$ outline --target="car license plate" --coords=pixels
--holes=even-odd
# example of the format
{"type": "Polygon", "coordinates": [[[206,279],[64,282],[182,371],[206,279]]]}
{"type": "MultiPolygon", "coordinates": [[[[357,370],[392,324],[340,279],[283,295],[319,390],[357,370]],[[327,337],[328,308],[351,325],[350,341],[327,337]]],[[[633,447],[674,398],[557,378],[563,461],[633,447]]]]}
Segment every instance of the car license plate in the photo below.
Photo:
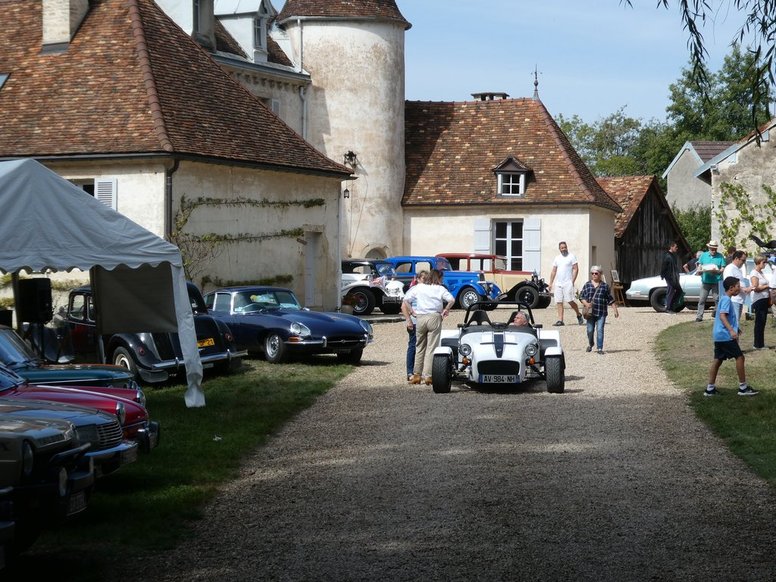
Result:
{"type": "Polygon", "coordinates": [[[73,515],[82,511],[86,508],[86,499],[84,491],[80,491],[72,495],[71,496],[68,502],[67,516],[73,515]]]}
{"type": "Polygon", "coordinates": [[[517,375],[506,375],[490,374],[480,375],[480,383],[491,383],[495,384],[502,383],[517,383],[517,375]]]}
{"type": "Polygon", "coordinates": [[[207,339],[199,340],[197,343],[198,348],[210,347],[215,345],[215,342],[213,338],[205,338],[207,339]]]}

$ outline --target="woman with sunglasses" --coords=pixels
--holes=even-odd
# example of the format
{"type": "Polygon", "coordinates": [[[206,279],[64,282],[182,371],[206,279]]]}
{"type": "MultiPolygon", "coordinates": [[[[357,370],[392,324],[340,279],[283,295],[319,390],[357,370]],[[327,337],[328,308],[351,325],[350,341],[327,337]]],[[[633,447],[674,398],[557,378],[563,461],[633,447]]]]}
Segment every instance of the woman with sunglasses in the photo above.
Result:
{"type": "Polygon", "coordinates": [[[585,283],[580,293],[580,300],[590,314],[587,318],[587,331],[588,343],[587,352],[592,352],[594,344],[594,331],[596,336],[597,353],[603,355],[604,330],[605,322],[608,312],[608,305],[612,306],[615,317],[619,317],[618,309],[608,285],[602,278],[602,271],[600,266],[592,266],[591,271],[591,279],[585,283]]]}

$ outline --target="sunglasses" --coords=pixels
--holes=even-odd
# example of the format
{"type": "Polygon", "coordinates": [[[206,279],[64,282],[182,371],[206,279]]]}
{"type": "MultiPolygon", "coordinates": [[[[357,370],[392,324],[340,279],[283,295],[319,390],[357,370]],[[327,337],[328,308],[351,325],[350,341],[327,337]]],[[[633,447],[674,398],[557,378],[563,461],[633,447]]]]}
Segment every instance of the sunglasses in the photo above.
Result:
{"type": "Polygon", "coordinates": [[[595,271],[591,272],[592,275],[599,275],[602,273],[595,271]]]}

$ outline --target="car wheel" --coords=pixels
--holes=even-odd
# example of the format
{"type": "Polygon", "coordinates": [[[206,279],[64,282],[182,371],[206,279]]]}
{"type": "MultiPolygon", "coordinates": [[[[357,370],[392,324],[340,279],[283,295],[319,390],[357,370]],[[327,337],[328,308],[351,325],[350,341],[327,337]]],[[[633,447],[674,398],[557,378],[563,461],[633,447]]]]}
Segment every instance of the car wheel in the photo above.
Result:
{"type": "Polygon", "coordinates": [[[450,357],[446,355],[434,355],[432,363],[432,386],[434,393],[449,393],[451,388],[452,372],[450,362],[450,357]]]}
{"type": "Polygon", "coordinates": [[[667,288],[660,288],[654,290],[650,296],[650,303],[654,310],[658,312],[666,312],[666,300],[667,288]]]}
{"type": "Polygon", "coordinates": [[[388,304],[381,304],[380,310],[387,315],[393,315],[398,314],[401,310],[401,303],[390,303],[388,304]]]}
{"type": "Polygon", "coordinates": [[[562,358],[559,356],[548,356],[545,362],[545,370],[547,387],[547,391],[551,393],[563,393],[565,389],[565,373],[563,366],[562,358]]]}
{"type": "Polygon", "coordinates": [[[473,304],[479,301],[481,301],[481,297],[474,288],[466,286],[460,293],[459,296],[459,304],[462,309],[467,309],[473,304]]]}
{"type": "Polygon", "coordinates": [[[363,354],[363,348],[358,348],[352,350],[348,352],[338,352],[337,355],[338,360],[342,363],[356,365],[360,362],[363,354]]]}
{"type": "Polygon", "coordinates": [[[367,315],[371,314],[375,306],[375,299],[373,294],[367,289],[356,289],[346,294],[345,301],[353,306],[353,315],[367,315]]]}
{"type": "Polygon", "coordinates": [[[123,347],[118,347],[113,354],[112,360],[114,365],[123,367],[130,371],[135,376],[137,376],[137,366],[134,359],[130,353],[129,350],[123,347]]]}
{"type": "Polygon", "coordinates": [[[539,300],[539,294],[537,290],[533,287],[529,286],[524,286],[517,291],[516,296],[516,300],[527,305],[532,309],[536,308],[538,304],[539,300]]]}
{"type": "Polygon", "coordinates": [[[264,352],[266,360],[270,363],[281,363],[286,359],[287,349],[285,344],[281,336],[275,333],[271,333],[264,339],[264,352]]]}

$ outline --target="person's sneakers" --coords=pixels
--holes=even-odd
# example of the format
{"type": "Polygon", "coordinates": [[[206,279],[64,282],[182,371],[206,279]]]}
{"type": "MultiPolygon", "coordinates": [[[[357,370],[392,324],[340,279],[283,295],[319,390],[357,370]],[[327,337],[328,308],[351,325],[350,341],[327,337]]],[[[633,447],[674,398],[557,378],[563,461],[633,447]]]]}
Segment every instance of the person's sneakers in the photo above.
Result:
{"type": "Polygon", "coordinates": [[[706,389],[704,392],[704,396],[707,397],[719,396],[720,392],[715,388],[711,390],[706,389]]]}
{"type": "Polygon", "coordinates": [[[701,317],[696,317],[695,321],[698,322],[702,322],[703,320],[703,318],[701,317]]]}
{"type": "Polygon", "coordinates": [[[591,345],[587,346],[586,351],[587,353],[588,351],[588,353],[592,351],[593,347],[594,346],[591,345]]]}
{"type": "Polygon", "coordinates": [[[747,385],[744,389],[739,388],[738,392],[737,392],[739,396],[753,396],[758,394],[759,392],[753,389],[749,386],[747,385]]]}
{"type": "Polygon", "coordinates": [[[428,377],[425,377],[423,382],[427,385],[432,385],[432,377],[430,376],[426,376],[428,377]]]}
{"type": "Polygon", "coordinates": [[[579,325],[584,325],[585,323],[585,321],[582,315],[577,315],[577,320],[579,325]]]}
{"type": "Polygon", "coordinates": [[[558,320],[552,325],[557,326],[563,326],[565,325],[563,321],[562,320],[558,320]]]}
{"type": "Polygon", "coordinates": [[[603,349],[598,349],[597,352],[598,355],[604,355],[605,353],[603,349]]]}
{"type": "Polygon", "coordinates": [[[421,383],[421,376],[418,374],[413,374],[413,375],[410,380],[410,383],[416,385],[421,383]]]}

